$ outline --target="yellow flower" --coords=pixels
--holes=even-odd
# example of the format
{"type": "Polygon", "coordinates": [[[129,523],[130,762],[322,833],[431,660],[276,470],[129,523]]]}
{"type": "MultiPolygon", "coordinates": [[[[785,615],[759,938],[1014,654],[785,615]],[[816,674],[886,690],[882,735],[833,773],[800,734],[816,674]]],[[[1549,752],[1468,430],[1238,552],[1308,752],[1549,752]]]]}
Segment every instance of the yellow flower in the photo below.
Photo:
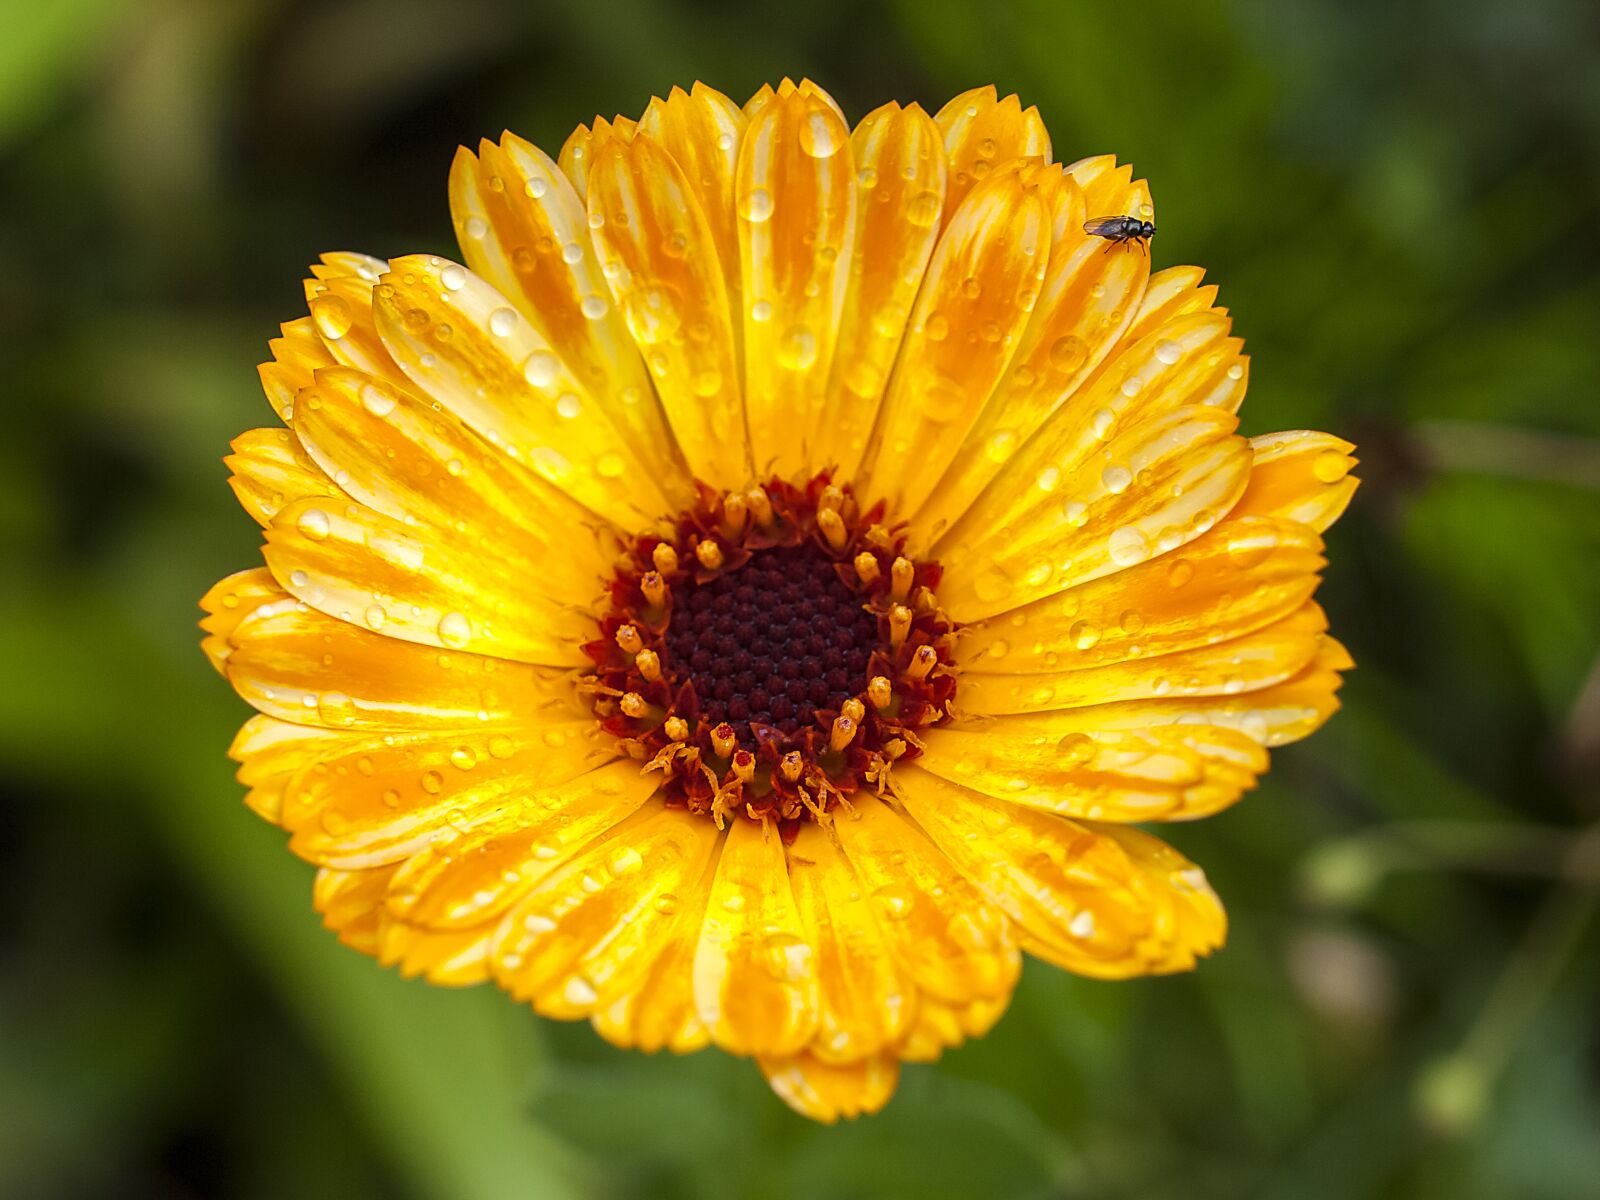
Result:
{"type": "Polygon", "coordinates": [[[325,254],[260,377],[285,427],[244,433],[229,460],[238,499],[265,528],[265,566],[223,579],[205,598],[205,650],[257,710],[233,745],[252,809],[289,831],[291,849],[319,866],[314,904],[346,943],[441,985],[494,981],[547,1016],[586,1020],[616,1045],[752,1055],[784,1101],[820,1121],[879,1109],[906,1061],[929,1060],[998,1020],[1027,953],[1103,979],[1187,969],[1224,940],[1224,913],[1199,869],[1134,823],[1200,818],[1233,803],[1267,766],[1266,748],[1304,737],[1331,714],[1345,656],[1314,600],[1326,529],[1354,492],[1349,443],[1320,433],[1236,434],[1248,362],[1198,268],[1151,272],[1145,237],[1108,239],[1102,217],[1154,221],[1148,188],[1108,156],[1058,166],[1038,114],[986,87],[955,98],[934,117],[890,103],[850,128],[826,92],[787,81],[739,106],[703,85],[572,135],[556,162],[513,134],[456,157],[448,190],[463,259],[325,254]]]}

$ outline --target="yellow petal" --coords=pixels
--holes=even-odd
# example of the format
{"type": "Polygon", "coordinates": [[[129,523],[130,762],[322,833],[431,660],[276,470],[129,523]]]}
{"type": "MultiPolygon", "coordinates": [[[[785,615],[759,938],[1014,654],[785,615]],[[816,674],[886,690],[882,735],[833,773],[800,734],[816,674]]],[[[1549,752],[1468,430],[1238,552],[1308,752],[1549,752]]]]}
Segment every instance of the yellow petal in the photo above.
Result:
{"type": "MultiPolygon", "coordinates": [[[[666,420],[620,314],[609,302],[609,291],[591,241],[584,201],[553,162],[538,148],[508,132],[499,145],[484,141],[480,158],[460,149],[450,175],[451,212],[467,265],[512,303],[594,403],[603,407],[618,436],[644,458],[656,458],[669,490],[684,473],[673,447],[666,420]]],[[[542,358],[534,373],[549,374],[550,364],[542,358]]],[[[687,503],[686,485],[669,496],[687,503]]]]}
{"type": "Polygon", "coordinates": [[[1192,266],[1178,266],[1151,274],[1144,294],[1138,306],[1133,322],[1127,330],[1123,340],[1130,342],[1141,338],[1181,316],[1196,312],[1217,311],[1225,314],[1226,310],[1214,309],[1218,290],[1215,285],[1202,285],[1204,269],[1192,266]]]}
{"type": "Polygon", "coordinates": [[[260,364],[258,370],[265,394],[274,410],[286,424],[290,421],[294,398],[299,389],[310,384],[314,370],[335,364],[335,360],[327,351],[310,317],[303,317],[281,325],[282,336],[268,342],[274,357],[273,362],[260,364]]]}
{"type": "Polygon", "coordinates": [[[832,1124],[842,1117],[848,1119],[879,1111],[892,1095],[899,1078],[899,1060],[892,1055],[880,1055],[844,1064],[829,1064],[809,1054],[787,1057],[763,1057],[758,1060],[761,1070],[775,1093],[794,1111],[815,1121],[832,1124]]]}
{"type": "Polygon", "coordinates": [[[937,556],[946,568],[939,600],[957,621],[978,621],[1175,550],[1209,529],[1227,512],[1246,484],[1250,457],[1249,444],[1234,434],[1235,416],[1212,408],[1190,405],[1135,424],[1083,458],[1075,450],[1036,472],[1029,461],[1009,463],[986,493],[937,544],[937,556]]]}
{"type": "Polygon", "coordinates": [[[665,100],[653,97],[640,121],[640,130],[665,150],[678,165],[705,218],[722,272],[731,311],[740,312],[741,275],[738,235],[734,203],[734,182],[739,150],[747,122],[740,108],[729,97],[697,81],[687,93],[675,86],[665,100]]]}
{"type": "Polygon", "coordinates": [[[695,885],[685,891],[679,916],[661,940],[658,952],[639,981],[609,1004],[593,1013],[590,1020],[598,1033],[612,1043],[623,1048],[635,1047],[652,1054],[664,1048],[681,1055],[708,1046],[711,1036],[695,1008],[693,967],[715,862],[695,885]]]}
{"type": "Polygon", "coordinates": [[[611,123],[596,115],[592,128],[581,123],[566,140],[558,156],[560,168],[580,198],[586,198],[590,167],[603,147],[614,139],[626,143],[631,141],[637,132],[637,124],[629,118],[618,116],[611,123]]]}
{"type": "Polygon", "coordinates": [[[1035,106],[1023,111],[1017,96],[1010,95],[998,101],[995,86],[989,85],[956,95],[934,117],[944,137],[950,169],[949,203],[952,209],[997,166],[1016,159],[1042,164],[1050,161],[1051,147],[1049,135],[1035,106]]]}
{"type": "Polygon", "coordinates": [[[254,568],[224,577],[201,598],[200,606],[207,615],[198,623],[207,636],[201,641],[202,649],[219,673],[226,675],[225,664],[233,649],[229,638],[240,623],[266,604],[277,604],[291,598],[276,582],[265,568],[254,568]]]}
{"type": "Polygon", "coordinates": [[[807,939],[797,911],[787,873],[784,850],[775,826],[735,817],[728,832],[707,903],[693,966],[694,995],[698,1014],[718,1046],[735,1054],[789,1055],[798,1052],[815,1032],[817,1016],[816,950],[807,939]]]}
{"type": "Polygon", "coordinates": [[[1014,353],[1040,285],[1049,251],[1049,211],[1036,186],[1030,186],[1018,170],[1005,170],[986,180],[955,210],[934,251],[868,453],[866,493],[871,498],[887,498],[894,513],[914,513],[958,452],[969,429],[1014,353]]]}
{"type": "Polygon", "coordinates": [[[641,136],[629,143],[613,140],[599,151],[592,168],[589,202],[591,217],[599,223],[593,234],[614,296],[626,318],[629,330],[646,359],[677,439],[695,476],[721,488],[743,488],[752,477],[740,394],[731,315],[712,231],[681,169],[652,138],[641,136]]]}
{"type": "Polygon", "coordinates": [[[930,1062],[939,1059],[945,1049],[958,1046],[969,1038],[981,1037],[989,1031],[1008,1007],[1011,995],[1007,992],[998,997],[977,1000],[965,1006],[954,1007],[924,995],[917,1005],[917,1019],[896,1051],[902,1060],[915,1062],[930,1062]]]}
{"type": "Polygon", "coordinates": [[[788,849],[789,876],[809,944],[817,948],[818,1022],[810,1053],[824,1062],[842,1064],[874,1055],[901,1039],[915,1014],[916,991],[891,954],[878,916],[848,863],[827,833],[818,824],[804,824],[788,849]]]}
{"type": "Polygon", "coordinates": [[[1314,602],[1307,602],[1288,616],[1262,628],[1229,641],[1157,656],[1105,663],[1101,665],[1020,675],[964,672],[957,701],[964,713],[994,715],[1031,712],[1168,696],[1225,695],[1255,690],[1285,681],[1304,669],[1315,657],[1327,627],[1326,616],[1314,602]]]}
{"type": "Polygon", "coordinates": [[[242,725],[229,748],[229,756],[241,764],[236,777],[250,789],[245,798],[247,806],[274,825],[281,823],[284,790],[294,775],[308,763],[351,743],[351,735],[321,727],[294,724],[263,715],[256,715],[242,725]]]}
{"type": "Polygon", "coordinates": [[[848,126],[822,96],[801,89],[767,104],[751,121],[740,148],[735,189],[742,267],[746,413],[756,469],[787,476],[816,467],[808,451],[822,412],[852,260],[856,213],[855,169],[848,126]]]}
{"type": "Polygon", "coordinates": [[[520,313],[489,285],[462,267],[433,256],[420,255],[394,260],[375,293],[375,316],[386,347],[411,381],[486,439],[594,512],[633,531],[672,509],[661,487],[673,482],[661,469],[657,447],[645,454],[630,446],[607,412],[520,313]]]}
{"type": "Polygon", "coordinates": [[[484,982],[490,977],[488,953],[494,925],[487,925],[476,929],[441,931],[413,927],[385,913],[379,929],[376,954],[383,966],[397,966],[402,976],[408,978],[421,976],[436,986],[462,987],[484,982]]]}
{"type": "Polygon", "coordinates": [[[341,491],[309,457],[293,433],[287,429],[264,428],[249,431],[235,438],[231,444],[233,452],[223,460],[231,472],[229,483],[242,507],[261,525],[268,526],[284,507],[303,497],[338,497],[341,491]]]}
{"type": "Polygon", "coordinates": [[[957,786],[912,766],[894,774],[896,792],[923,830],[1016,926],[1024,949],[1066,969],[1095,977],[1114,978],[1178,969],[1221,943],[1221,911],[1196,868],[1145,835],[1125,842],[1118,826],[1076,822],[1006,803],[957,786]],[[1190,898],[1203,892],[1214,907],[1214,921],[1199,909],[1190,912],[1190,898]]]}
{"type": "Polygon", "coordinates": [[[448,826],[416,846],[389,889],[389,910],[414,926],[443,931],[481,928],[486,922],[496,922],[494,955],[503,951],[504,915],[537,885],[590,842],[650,804],[660,781],[639,771],[638,764],[624,758],[573,776],[571,759],[551,757],[546,768],[498,790],[498,796],[466,797],[469,806],[448,811],[448,826]]]}
{"type": "Polygon", "coordinates": [[[1309,431],[1288,431],[1251,438],[1254,459],[1248,487],[1234,509],[1234,515],[1275,516],[1304,523],[1321,532],[1339,518],[1356,490],[1359,481],[1348,474],[1356,463],[1353,444],[1331,435],[1309,431]]]}
{"type": "Polygon", "coordinates": [[[542,1015],[572,1020],[606,1007],[641,978],[671,936],[689,891],[701,885],[720,835],[712,822],[681,809],[649,804],[544,877],[511,909],[494,943],[493,958],[496,980],[519,1001],[530,1001],[542,1015]]]}
{"type": "Polygon", "coordinates": [[[323,917],[325,926],[336,932],[344,943],[365,953],[376,954],[383,915],[384,897],[395,868],[387,866],[369,870],[342,870],[323,868],[317,872],[313,888],[313,907],[323,917]]]}
{"type": "MultiPolygon", "coordinates": [[[[427,532],[354,503],[339,505],[313,498],[285,507],[268,530],[263,555],[278,581],[301,601],[340,620],[380,624],[385,637],[449,649],[466,649],[520,661],[555,666],[586,665],[580,646],[593,636],[593,619],[569,596],[564,603],[529,589],[515,565],[484,556],[473,539],[428,537],[427,532]]],[[[598,578],[591,597],[601,591],[598,578]]]]}
{"type": "Polygon", "coordinates": [[[1235,802],[1267,766],[1267,755],[1260,745],[1242,732],[1220,726],[1177,724],[1124,732],[1083,731],[1081,717],[1064,734],[1054,712],[1027,716],[1005,716],[929,731],[917,765],[927,772],[995,798],[1068,816],[1112,821],[1189,820],[1211,814],[1235,802]]]}
{"type": "Polygon", "coordinates": [[[817,465],[837,465],[840,480],[853,479],[874,425],[921,281],[938,236],[946,183],[945,161],[938,129],[920,107],[889,104],[864,117],[851,136],[851,146],[858,173],[859,188],[849,286],[839,330],[827,404],[817,424],[812,453],[817,465]]]}
{"type": "Polygon", "coordinates": [[[377,377],[403,383],[403,377],[385,347],[375,326],[372,304],[374,287],[380,274],[388,266],[369,260],[377,267],[364,265],[359,268],[361,273],[338,274],[304,280],[304,289],[313,325],[334,363],[377,377]]]}
{"type": "Polygon", "coordinates": [[[1010,991],[1019,969],[1018,957],[1009,940],[1003,918],[963,876],[952,861],[901,815],[870,795],[852,799],[857,815],[834,821],[839,841],[863,888],[880,913],[880,925],[899,964],[923,990],[952,1004],[965,1005],[978,998],[999,996],[1010,991]]]}
{"type": "MultiPolygon", "coordinates": [[[[432,729],[514,724],[524,725],[593,720],[579,696],[571,673],[510,663],[460,651],[441,652],[430,647],[398,641],[326,615],[289,598],[258,605],[226,635],[231,649],[225,659],[225,674],[242,697],[264,713],[301,724],[364,729],[432,729]]],[[[229,585],[225,579],[212,594],[229,585]]]]}
{"type": "Polygon", "coordinates": [[[977,671],[1027,674],[1165,654],[1222,641],[1256,630],[1295,611],[1314,593],[1324,561],[1321,538],[1299,522],[1263,517],[1229,518],[1172,554],[1156,558],[970,626],[963,631],[956,658],[962,666],[977,671]]]}
{"type": "Polygon", "coordinates": [[[478,925],[492,913],[489,899],[516,885],[502,878],[503,867],[536,860],[529,848],[543,838],[568,852],[636,808],[652,791],[640,781],[637,764],[620,760],[601,767],[614,753],[574,731],[562,748],[517,742],[500,759],[482,733],[392,735],[382,744],[327,756],[296,774],[284,793],[283,824],[293,831],[290,848],[312,862],[349,869],[379,866],[417,856],[422,860],[408,864],[406,895],[389,899],[396,914],[411,923],[435,927],[478,925]],[[494,869],[478,869],[486,859],[494,869]]]}
{"type": "Polygon", "coordinates": [[[1149,972],[1162,974],[1192,969],[1197,960],[1223,945],[1227,935],[1226,913],[1202,870],[1162,840],[1128,826],[1086,823],[1086,828],[1117,843],[1134,869],[1132,881],[1143,907],[1153,915],[1152,924],[1141,945],[1141,955],[1149,972]]]}
{"type": "Polygon", "coordinates": [[[592,534],[593,517],[563,493],[506,458],[454,418],[406,389],[342,367],[318,372],[316,385],[302,392],[294,414],[294,428],[310,457],[355,500],[411,527],[421,540],[471,540],[481,561],[494,563],[496,573],[559,603],[584,603],[595,597],[601,580],[610,574],[615,543],[601,544],[592,534]],[[528,563],[540,563],[539,571],[529,572],[528,563]]]}
{"type": "Polygon", "coordinates": [[[1169,727],[1200,727],[1195,736],[1204,737],[1204,727],[1215,726],[1242,733],[1263,746],[1273,747],[1299,740],[1319,728],[1338,707],[1339,673],[1354,664],[1338,641],[1324,635],[1310,664],[1284,682],[1250,692],[1165,699],[1127,701],[1036,713],[1024,717],[962,718],[951,729],[984,730],[999,722],[1002,729],[1015,720],[1020,728],[1067,743],[1061,752],[1067,756],[1084,754],[1085,744],[1078,734],[1097,739],[1103,736],[1132,735],[1160,731],[1163,737],[1169,727]]]}

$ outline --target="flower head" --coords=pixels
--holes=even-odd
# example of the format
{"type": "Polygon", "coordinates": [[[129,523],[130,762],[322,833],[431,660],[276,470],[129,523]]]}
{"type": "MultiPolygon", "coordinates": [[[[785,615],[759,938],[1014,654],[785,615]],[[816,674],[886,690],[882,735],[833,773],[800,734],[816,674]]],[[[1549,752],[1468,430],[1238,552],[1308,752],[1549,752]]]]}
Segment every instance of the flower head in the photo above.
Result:
{"type": "Polygon", "coordinates": [[[257,710],[234,742],[250,804],[317,866],[314,904],[347,943],[442,985],[494,981],[547,1016],[586,1020],[617,1045],[751,1055],[786,1102],[818,1120],[876,1110],[892,1092],[901,1060],[928,1060],[999,1019],[1026,953],[1102,978],[1184,970],[1223,941],[1224,913],[1200,870],[1135,823],[1196,819],[1233,803],[1267,767],[1266,748],[1304,737],[1331,714],[1345,656],[1312,598],[1323,562],[1321,536],[1352,494],[1350,444],[1315,432],[1238,436],[1248,359],[1197,268],[1151,272],[1141,233],[1117,241],[1090,229],[1154,230],[1149,191],[1109,156],[1058,165],[1038,114],[985,88],[957,97],[934,117],[890,103],[851,128],[824,91],[786,82],[739,106],[705,86],[652,101],[642,117],[580,126],[555,161],[513,134],[456,157],[448,190],[463,259],[326,254],[306,284],[309,315],[287,323],[260,375],[283,426],[244,433],[229,460],[239,501],[265,528],[265,566],[223,579],[205,598],[205,650],[257,710]]]}

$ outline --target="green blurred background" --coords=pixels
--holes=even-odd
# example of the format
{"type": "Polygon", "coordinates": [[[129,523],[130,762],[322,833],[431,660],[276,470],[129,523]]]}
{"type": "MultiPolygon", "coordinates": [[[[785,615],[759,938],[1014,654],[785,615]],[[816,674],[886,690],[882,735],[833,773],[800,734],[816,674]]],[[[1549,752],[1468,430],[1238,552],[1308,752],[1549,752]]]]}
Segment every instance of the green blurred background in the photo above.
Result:
{"type": "Polygon", "coordinates": [[[456,0],[54,0],[0,4],[0,665],[0,1197],[918,1197],[1507,1197],[1558,1200],[1600,1196],[1600,1047],[1596,1041],[1600,792],[1600,21],[1592,0],[1098,3],[813,2],[758,13],[710,0],[456,0]],[[710,1053],[675,1061],[613,1051],[584,1028],[546,1024],[487,989],[455,993],[404,982],[337,944],[309,910],[310,870],[243,806],[223,751],[244,710],[198,653],[195,600],[217,576],[256,562],[257,531],[230,499],[219,460],[231,435],[271,419],[253,374],[278,321],[300,313],[303,266],[324,249],[450,252],[444,178],[455,145],[511,127],[554,151],[577,120],[642,109],[651,93],[701,78],[739,98],[784,74],[815,76],[855,119],[889,97],[937,108],[951,93],[990,80],[1040,106],[1062,160],[1112,149],[1152,180],[1159,212],[1158,265],[1205,264],[1255,356],[1245,431],[1323,427],[1359,441],[1366,484],[1332,537],[1324,602],[1360,664],[1328,729],[1284,753],[1259,793],[1175,840],[1205,864],[1233,913],[1231,946],[1191,977],[1107,986],[1030,965],[1009,1015],[990,1037],[907,1074],[884,1115],[828,1130],[789,1115],[746,1064],[710,1053]]]}

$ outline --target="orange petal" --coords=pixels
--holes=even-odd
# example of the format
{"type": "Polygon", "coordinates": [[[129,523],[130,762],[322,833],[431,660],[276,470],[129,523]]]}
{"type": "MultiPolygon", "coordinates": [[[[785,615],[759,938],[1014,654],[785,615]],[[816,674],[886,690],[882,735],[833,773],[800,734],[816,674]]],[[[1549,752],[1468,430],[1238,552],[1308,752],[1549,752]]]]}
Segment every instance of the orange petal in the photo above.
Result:
{"type": "Polygon", "coordinates": [[[305,452],[295,435],[287,429],[264,428],[249,431],[235,438],[231,444],[233,452],[223,460],[231,472],[229,484],[244,509],[261,525],[268,526],[284,507],[303,497],[339,497],[340,490],[305,452]]]}
{"type": "Polygon", "coordinates": [[[1217,311],[1225,314],[1226,310],[1215,309],[1218,288],[1214,285],[1202,285],[1204,269],[1192,266],[1178,266],[1150,274],[1147,287],[1123,340],[1130,342],[1141,338],[1181,316],[1196,312],[1217,311]]]}
{"type": "Polygon", "coordinates": [[[914,1016],[916,990],[904,976],[891,952],[874,908],[863,894],[854,872],[829,835],[815,823],[805,823],[788,849],[789,877],[808,942],[817,948],[818,1020],[810,1054],[827,1063],[845,1064],[876,1054],[902,1037],[914,1016]]]}
{"type": "Polygon", "coordinates": [[[1020,967],[1002,918],[956,868],[955,864],[904,818],[873,797],[860,795],[852,800],[856,815],[833,822],[842,848],[880,914],[880,925],[899,963],[921,989],[952,1004],[965,1005],[975,999],[1009,993],[1020,967]]]}
{"type": "Polygon", "coordinates": [[[613,140],[629,143],[637,133],[637,122],[619,115],[611,123],[596,115],[592,128],[581,123],[566,140],[558,156],[560,168],[580,198],[586,198],[590,168],[604,146],[613,140]]]}
{"type": "Polygon", "coordinates": [[[1049,251],[1049,214],[1044,200],[1017,170],[998,172],[975,189],[950,219],[933,254],[867,456],[867,482],[862,486],[869,498],[887,498],[894,513],[914,513],[960,450],[967,432],[1011,358],[1037,295],[1049,251]]]}
{"type": "Polygon", "coordinates": [[[1050,162],[1051,148],[1049,135],[1035,106],[1023,111],[1015,94],[998,101],[995,86],[989,85],[956,95],[934,117],[942,133],[950,167],[949,203],[952,209],[996,167],[1017,159],[1042,164],[1050,162]]]}
{"type": "Polygon", "coordinates": [[[652,138],[642,135],[629,144],[614,140],[600,150],[592,168],[589,203],[595,238],[614,295],[635,341],[644,353],[666,412],[694,475],[718,487],[740,488],[750,480],[749,451],[738,382],[732,319],[711,228],[680,168],[652,138]]]}
{"type": "Polygon", "coordinates": [[[493,958],[497,982],[520,1001],[530,1001],[542,1015],[572,1020],[606,1007],[641,978],[669,940],[688,891],[700,885],[720,835],[711,822],[684,810],[650,804],[540,879],[509,913],[494,943],[493,958]]]}
{"type": "Polygon", "coordinates": [[[1285,681],[1304,669],[1315,657],[1327,627],[1326,616],[1314,602],[1307,602],[1287,617],[1233,640],[1148,658],[1139,658],[1074,669],[1025,674],[963,673],[958,703],[966,713],[994,715],[1031,712],[1168,696],[1225,695],[1256,690],[1285,681]]]}
{"type": "Polygon", "coordinates": [[[591,510],[632,530],[673,509],[666,496],[688,482],[675,478],[668,446],[631,446],[608,413],[521,314],[488,284],[462,267],[433,256],[420,255],[394,260],[375,294],[375,313],[384,344],[412,382],[486,439],[591,510]]]}
{"type": "MultiPolygon", "coordinates": [[[[666,420],[620,314],[613,305],[590,238],[585,203],[555,164],[538,148],[508,132],[498,146],[484,141],[480,159],[462,148],[452,166],[450,188],[452,213],[467,265],[512,302],[593,402],[603,407],[621,439],[646,458],[662,447],[665,462],[674,458],[666,420]]],[[[549,374],[549,363],[541,358],[537,371],[549,374]]]]}
{"type": "Polygon", "coordinates": [[[705,219],[723,274],[731,311],[740,312],[741,274],[738,235],[734,203],[734,182],[739,150],[747,122],[740,108],[729,97],[697,81],[687,93],[675,86],[665,100],[653,97],[640,121],[640,132],[650,137],[668,153],[677,164],[705,219]]]}
{"type": "Polygon", "coordinates": [[[1127,732],[1083,731],[1081,718],[1064,734],[1053,712],[1027,716],[1005,716],[929,731],[917,766],[951,782],[995,798],[1072,817],[1117,821],[1190,820],[1211,814],[1235,802],[1267,767],[1266,751],[1244,733],[1220,726],[1177,724],[1127,732]]]}
{"type": "Polygon", "coordinates": [[[1289,431],[1253,437],[1250,443],[1254,458],[1248,486],[1232,512],[1235,516],[1258,515],[1279,517],[1304,523],[1319,531],[1325,530],[1344,512],[1359,483],[1349,472],[1358,461],[1352,456],[1353,444],[1328,434],[1306,431],[1289,431]]]}
{"type": "MultiPolygon", "coordinates": [[[[1110,247],[1103,239],[1086,234],[1082,226],[1087,203],[1076,181],[1068,175],[1053,184],[1053,236],[1045,279],[1010,367],[968,435],[966,451],[953,464],[915,520],[915,528],[926,541],[959,517],[998,473],[1003,464],[1069,401],[1086,416],[1094,410],[1076,397],[1123,341],[1149,277],[1149,257],[1132,247],[1110,247]]],[[[1148,194],[1140,183],[1115,199],[1119,212],[1147,206],[1148,194]]]]}
{"type": "Polygon", "coordinates": [[[390,896],[395,914],[412,923],[434,927],[462,927],[481,923],[491,915],[491,899],[515,885],[503,879],[500,869],[479,874],[482,844],[499,841],[492,864],[518,865],[517,848],[532,862],[531,845],[544,837],[569,850],[619,820],[651,794],[633,762],[619,761],[594,769],[614,752],[573,732],[563,747],[513,742],[502,759],[483,734],[391,735],[386,743],[329,756],[302,770],[286,788],[282,822],[293,831],[290,848],[312,862],[349,869],[380,866],[429,852],[426,859],[409,865],[405,896],[390,896]],[[583,826],[582,815],[591,813],[588,833],[569,841],[583,826]],[[435,888],[442,875],[455,886],[435,888]]]}
{"type": "MultiPolygon", "coordinates": [[[[295,723],[340,728],[385,729],[430,729],[590,720],[570,673],[510,663],[460,651],[441,653],[433,648],[395,640],[313,610],[290,598],[258,604],[229,634],[225,671],[240,696],[263,712],[295,723]]],[[[212,592],[226,600],[227,579],[212,592]]],[[[377,622],[377,613],[367,613],[367,620],[377,622]]]]}
{"type": "Polygon", "coordinates": [[[729,830],[710,891],[693,966],[694,996],[699,1015],[717,1045],[735,1054],[789,1055],[800,1051],[815,1030],[817,1015],[816,951],[806,937],[791,891],[782,844],[775,826],[735,817],[729,830]]]}
{"type": "Polygon", "coordinates": [[[310,457],[355,500],[409,526],[430,525],[426,538],[471,540],[484,562],[494,562],[497,573],[560,603],[583,602],[597,593],[598,581],[610,574],[614,549],[592,537],[590,513],[545,481],[516,465],[454,418],[406,389],[342,367],[318,372],[316,384],[302,393],[294,415],[294,428],[310,457]],[[532,561],[541,564],[538,573],[526,570],[532,561]]]}
{"type": "Polygon", "coordinates": [[[1198,869],[1145,834],[1124,842],[1122,827],[1069,821],[993,799],[949,783],[914,767],[894,775],[896,792],[927,834],[1016,925],[1025,949],[1065,969],[1095,977],[1116,978],[1180,969],[1221,943],[1223,929],[1221,911],[1198,869]]]}
{"type": "Polygon", "coordinates": [[[1027,459],[1008,464],[991,488],[938,543],[937,556],[946,565],[939,600],[957,621],[977,621],[1170,552],[1210,529],[1228,510],[1247,483],[1249,444],[1234,434],[1235,416],[1212,408],[1191,405],[1139,422],[1083,458],[1074,451],[1036,471],[1027,459]]]}
{"type": "Polygon", "coordinates": [[[263,554],[279,583],[306,604],[341,620],[381,624],[385,636],[446,649],[466,649],[519,661],[555,666],[585,666],[581,645],[593,636],[593,619],[578,605],[599,593],[599,580],[591,593],[556,599],[531,590],[516,565],[481,555],[475,540],[428,538],[425,531],[350,502],[339,507],[318,498],[294,503],[280,513],[269,530],[263,554]]]}
{"type": "Polygon", "coordinates": [[[746,414],[756,469],[788,476],[815,466],[808,451],[821,416],[852,261],[856,214],[855,170],[848,126],[822,96],[799,89],[766,105],[751,121],[740,148],[735,189],[742,268],[746,414]]]}
{"type": "Polygon", "coordinates": [[[957,650],[958,662],[975,671],[1028,674],[1159,655],[1223,641],[1258,629],[1295,611],[1314,593],[1324,561],[1321,538],[1299,522],[1261,517],[1227,518],[1174,554],[1153,559],[965,628],[957,650]]]}
{"type": "Polygon", "coordinates": [[[864,117],[851,136],[852,151],[858,171],[859,193],[848,291],[839,330],[828,400],[814,434],[812,455],[816,464],[837,465],[840,480],[854,477],[876,419],[920,284],[937,240],[946,184],[946,171],[939,130],[919,107],[889,104],[864,117]]]}
{"type": "Polygon", "coordinates": [[[899,1078],[899,1060],[892,1055],[881,1055],[842,1064],[830,1064],[808,1054],[780,1058],[763,1057],[758,1060],[761,1070],[775,1093],[794,1111],[815,1121],[832,1124],[842,1117],[848,1119],[879,1111],[892,1095],[899,1078]]]}

